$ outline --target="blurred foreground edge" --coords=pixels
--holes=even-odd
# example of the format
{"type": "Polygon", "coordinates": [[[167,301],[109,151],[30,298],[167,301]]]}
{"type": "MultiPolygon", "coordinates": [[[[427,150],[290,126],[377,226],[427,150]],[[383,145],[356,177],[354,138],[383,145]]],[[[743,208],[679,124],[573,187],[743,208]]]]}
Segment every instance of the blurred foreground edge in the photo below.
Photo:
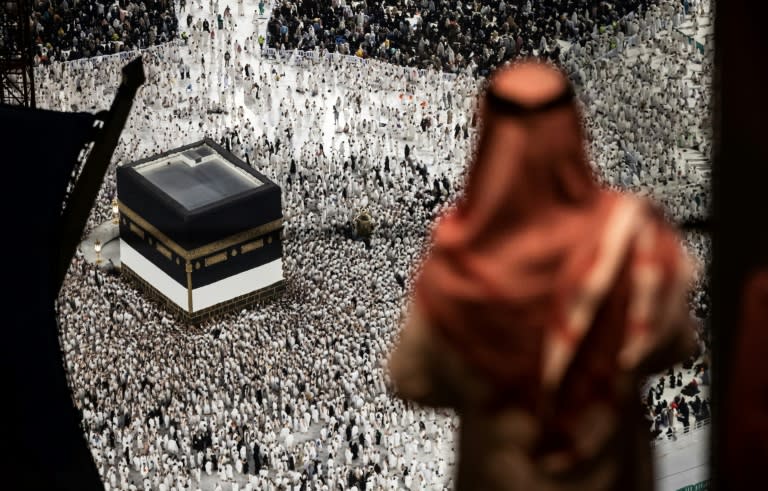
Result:
{"type": "Polygon", "coordinates": [[[49,111],[0,106],[0,134],[3,140],[5,189],[3,195],[4,265],[6,283],[2,297],[5,317],[1,362],[4,394],[2,448],[8,474],[4,489],[25,490],[103,490],[102,484],[81,427],[81,416],[74,405],[63,362],[54,304],[131,108],[136,92],[145,79],[142,61],[140,57],[123,67],[123,79],[110,110],[97,114],[49,111]],[[84,164],[78,163],[83,151],[92,142],[92,147],[84,164]],[[75,184],[72,176],[80,175],[75,184]]]}
{"type": "Polygon", "coordinates": [[[768,321],[768,302],[755,301],[766,298],[765,272],[768,265],[768,228],[764,223],[768,178],[768,147],[765,140],[765,119],[768,112],[768,75],[760,56],[768,46],[768,41],[760,22],[768,13],[768,3],[730,0],[716,4],[714,104],[715,108],[715,149],[713,169],[713,253],[712,278],[713,414],[714,422],[711,446],[713,490],[764,488],[764,468],[768,461],[768,426],[766,420],[768,405],[765,394],[768,389],[768,325],[761,321],[768,321]]]}

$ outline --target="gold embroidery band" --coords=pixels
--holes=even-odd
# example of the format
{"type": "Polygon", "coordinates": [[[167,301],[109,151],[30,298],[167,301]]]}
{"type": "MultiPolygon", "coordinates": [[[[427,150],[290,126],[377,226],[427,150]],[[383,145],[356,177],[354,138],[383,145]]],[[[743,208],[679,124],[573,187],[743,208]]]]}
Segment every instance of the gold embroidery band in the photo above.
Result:
{"type": "Polygon", "coordinates": [[[167,248],[186,260],[192,260],[215,253],[220,250],[229,248],[271,232],[281,229],[283,226],[283,217],[260,226],[239,233],[223,239],[202,246],[191,250],[186,250],[124,204],[118,200],[118,205],[120,213],[127,217],[155,238],[167,248]]]}
{"type": "Polygon", "coordinates": [[[205,268],[225,261],[229,258],[228,257],[227,252],[225,251],[210,257],[204,259],[205,268]]]}
{"type": "Polygon", "coordinates": [[[145,238],[145,234],[144,231],[135,224],[134,223],[130,223],[129,228],[132,232],[139,236],[143,239],[145,238]]]}
{"type": "Polygon", "coordinates": [[[283,225],[283,219],[281,218],[265,224],[239,233],[218,241],[210,243],[195,249],[188,251],[189,256],[193,259],[209,255],[220,250],[229,248],[250,240],[254,239],[263,235],[280,229],[283,225]]]}
{"type": "Polygon", "coordinates": [[[188,260],[185,264],[185,269],[187,280],[188,305],[188,313],[191,314],[193,313],[193,299],[192,276],[192,265],[188,260]]]}
{"type": "Polygon", "coordinates": [[[160,242],[178,255],[186,259],[188,255],[187,251],[170,239],[164,234],[148,222],[142,217],[137,214],[118,200],[118,205],[120,214],[128,217],[131,221],[136,223],[153,236],[160,242]]]}
{"type": "Polygon", "coordinates": [[[172,258],[172,253],[169,249],[165,247],[160,243],[158,242],[156,245],[156,249],[168,259],[171,260],[172,258]]]}
{"type": "Polygon", "coordinates": [[[241,254],[244,254],[258,249],[262,247],[263,247],[263,239],[258,239],[258,240],[247,243],[241,246],[241,254]]]}

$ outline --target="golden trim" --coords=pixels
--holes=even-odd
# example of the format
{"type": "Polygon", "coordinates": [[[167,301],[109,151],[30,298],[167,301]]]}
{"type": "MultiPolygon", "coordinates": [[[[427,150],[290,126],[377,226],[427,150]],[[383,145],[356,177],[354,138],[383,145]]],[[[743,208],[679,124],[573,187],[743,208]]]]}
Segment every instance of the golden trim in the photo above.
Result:
{"type": "Polygon", "coordinates": [[[197,258],[208,255],[214,252],[234,246],[246,241],[256,238],[273,231],[282,228],[283,224],[283,219],[281,218],[255,228],[250,229],[220,240],[189,251],[190,258],[197,258]]]}
{"type": "Polygon", "coordinates": [[[192,265],[188,260],[185,265],[185,268],[187,279],[188,307],[189,314],[193,314],[193,299],[192,276],[192,265]]]}
{"type": "Polygon", "coordinates": [[[172,252],[161,244],[161,243],[157,242],[156,245],[156,249],[169,260],[172,260],[172,252]]]}
{"type": "Polygon", "coordinates": [[[254,250],[256,250],[262,247],[263,247],[263,239],[259,239],[254,241],[246,243],[241,246],[241,254],[245,254],[254,250]]]}
{"type": "Polygon", "coordinates": [[[141,237],[143,239],[145,239],[145,234],[144,230],[143,230],[135,224],[130,222],[129,227],[130,231],[141,237]]]}
{"type": "Polygon", "coordinates": [[[132,210],[124,205],[119,199],[118,201],[118,206],[120,213],[129,217],[132,221],[137,223],[160,242],[178,255],[186,259],[190,259],[186,250],[171,240],[164,234],[132,210]]]}
{"type": "Polygon", "coordinates": [[[118,206],[120,213],[127,216],[169,249],[186,260],[193,260],[201,257],[206,256],[223,249],[227,249],[231,247],[279,229],[283,228],[283,218],[278,219],[263,225],[250,229],[220,240],[213,242],[191,250],[186,250],[129,208],[118,199],[118,206]]]}
{"type": "Polygon", "coordinates": [[[228,258],[227,250],[217,254],[213,256],[207,257],[204,261],[205,267],[207,267],[226,261],[228,258]]]}

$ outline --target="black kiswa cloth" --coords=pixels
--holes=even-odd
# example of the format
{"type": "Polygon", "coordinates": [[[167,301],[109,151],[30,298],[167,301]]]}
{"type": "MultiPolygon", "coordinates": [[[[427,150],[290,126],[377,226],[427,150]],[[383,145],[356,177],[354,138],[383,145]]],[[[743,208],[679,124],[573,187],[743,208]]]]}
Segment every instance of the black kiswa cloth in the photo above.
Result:
{"type": "Polygon", "coordinates": [[[54,304],[68,266],[76,248],[138,88],[145,79],[140,58],[123,69],[124,78],[109,112],[98,114],[104,123],[102,130],[94,130],[96,115],[0,107],[0,166],[4,186],[2,190],[2,277],[5,283],[1,293],[3,318],[0,345],[2,408],[0,447],[11,484],[2,488],[17,490],[104,490],[81,426],[81,416],[74,405],[64,367],[54,304]],[[94,144],[63,211],[64,200],[81,150],[92,139],[94,144]]]}

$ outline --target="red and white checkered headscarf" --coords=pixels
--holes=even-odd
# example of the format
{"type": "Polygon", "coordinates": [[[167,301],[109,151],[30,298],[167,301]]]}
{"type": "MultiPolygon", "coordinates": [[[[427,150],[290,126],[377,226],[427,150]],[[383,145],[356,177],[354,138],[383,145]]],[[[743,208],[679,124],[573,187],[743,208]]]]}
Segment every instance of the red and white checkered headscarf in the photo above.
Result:
{"type": "Polygon", "coordinates": [[[476,157],[470,168],[464,198],[440,220],[433,235],[433,246],[416,283],[416,299],[430,324],[455,346],[472,366],[500,386],[522,397],[560,384],[599,310],[623,280],[630,292],[624,314],[611,322],[626,332],[623,345],[611,363],[630,371],[687,316],[685,293],[692,271],[673,230],[650,205],[638,199],[602,189],[595,181],[585,153],[583,127],[570,85],[559,71],[541,63],[523,62],[499,72],[492,79],[482,107],[484,125],[476,157]]]}

